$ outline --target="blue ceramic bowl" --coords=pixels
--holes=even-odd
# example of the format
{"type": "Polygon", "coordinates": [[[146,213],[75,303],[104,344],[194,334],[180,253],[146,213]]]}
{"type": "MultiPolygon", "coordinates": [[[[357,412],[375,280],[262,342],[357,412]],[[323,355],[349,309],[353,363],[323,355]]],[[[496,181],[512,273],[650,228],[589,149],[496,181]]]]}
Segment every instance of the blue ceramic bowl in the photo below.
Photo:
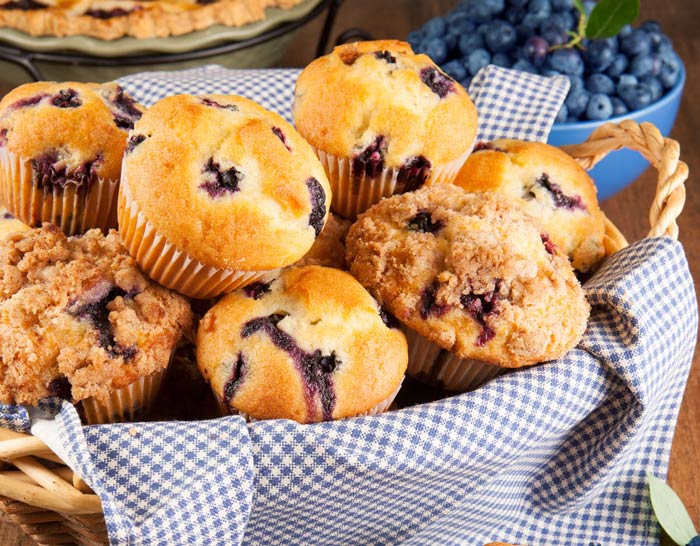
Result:
{"type": "MultiPolygon", "coordinates": [[[[649,122],[655,125],[664,136],[668,136],[675,121],[681,98],[686,75],[684,66],[681,66],[681,77],[678,83],[665,95],[660,99],[647,107],[627,114],[604,121],[595,121],[555,124],[550,132],[548,143],[557,146],[580,143],[586,140],[592,131],[606,122],[618,123],[625,119],[631,119],[637,122],[649,122]]],[[[598,191],[598,200],[603,200],[614,195],[631,183],[650,165],[638,152],[627,150],[620,150],[608,155],[589,172],[596,184],[598,191]]]]}

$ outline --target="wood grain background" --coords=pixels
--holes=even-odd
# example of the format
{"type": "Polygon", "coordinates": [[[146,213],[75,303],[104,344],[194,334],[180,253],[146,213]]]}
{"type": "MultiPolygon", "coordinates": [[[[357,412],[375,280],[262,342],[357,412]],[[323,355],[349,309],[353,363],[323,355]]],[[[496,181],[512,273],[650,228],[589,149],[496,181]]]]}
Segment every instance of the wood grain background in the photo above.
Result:
{"type": "MultiPolygon", "coordinates": [[[[687,183],[687,200],[685,209],[679,221],[680,239],[684,244],[697,289],[700,270],[700,196],[696,173],[700,173],[700,109],[695,94],[700,85],[700,2],[696,0],[667,0],[665,1],[643,1],[640,20],[657,19],[673,40],[676,49],[685,62],[688,73],[684,97],[675,127],[671,136],[680,142],[682,159],[690,166],[690,177],[687,183]]],[[[668,481],[681,497],[696,525],[700,524],[700,396],[700,363],[696,346],[692,370],[681,409],[672,449],[668,481]]],[[[408,32],[432,17],[448,11],[456,4],[456,0],[346,0],[340,11],[332,36],[332,42],[340,32],[351,27],[360,27],[368,31],[376,38],[405,38],[408,32]]],[[[648,213],[656,185],[655,173],[649,170],[625,190],[602,204],[604,211],[631,242],[644,237],[649,228],[648,213]]],[[[279,66],[305,66],[313,57],[322,21],[316,20],[300,30],[288,48],[279,66]]],[[[25,538],[17,527],[0,521],[0,546],[32,546],[33,542],[25,538]]],[[[671,545],[671,541],[665,537],[662,544],[671,545]]]]}

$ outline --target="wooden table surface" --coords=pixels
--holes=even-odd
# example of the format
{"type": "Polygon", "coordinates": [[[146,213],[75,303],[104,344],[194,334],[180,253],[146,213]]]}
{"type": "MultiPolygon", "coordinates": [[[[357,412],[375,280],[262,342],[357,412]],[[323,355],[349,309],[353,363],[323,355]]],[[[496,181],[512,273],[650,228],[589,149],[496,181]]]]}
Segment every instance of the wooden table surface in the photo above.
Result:
{"type": "MultiPolygon", "coordinates": [[[[700,270],[700,192],[697,186],[697,175],[700,171],[700,154],[696,151],[700,141],[700,106],[694,101],[694,93],[700,86],[700,3],[696,0],[668,0],[663,2],[643,1],[640,20],[657,19],[673,40],[676,49],[685,62],[688,73],[684,97],[672,135],[681,145],[681,157],[689,166],[691,175],[686,185],[687,197],[685,208],[679,220],[680,239],[684,244],[697,289],[700,270]]],[[[672,448],[668,481],[681,497],[696,525],[700,525],[700,388],[700,364],[697,346],[694,355],[693,366],[680,413],[672,448]]],[[[427,19],[447,11],[456,4],[455,0],[346,0],[340,11],[332,35],[332,42],[341,31],[353,27],[360,27],[368,31],[376,38],[404,38],[410,30],[419,26],[427,19]]],[[[655,173],[650,169],[629,187],[602,204],[603,209],[631,242],[644,237],[649,228],[648,213],[655,191],[656,180],[655,173]]],[[[322,22],[317,19],[302,29],[293,40],[279,66],[303,66],[312,60],[322,22]]],[[[0,546],[32,546],[33,542],[25,538],[17,527],[0,519],[0,546]]],[[[671,540],[665,539],[663,544],[672,544],[671,540]]]]}

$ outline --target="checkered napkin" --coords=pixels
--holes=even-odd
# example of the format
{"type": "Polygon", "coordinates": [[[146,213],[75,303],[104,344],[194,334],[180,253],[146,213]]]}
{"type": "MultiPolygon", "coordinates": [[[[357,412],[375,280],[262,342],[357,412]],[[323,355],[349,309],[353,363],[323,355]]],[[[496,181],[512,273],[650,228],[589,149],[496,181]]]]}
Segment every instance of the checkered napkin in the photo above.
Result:
{"type": "MultiPolygon", "coordinates": [[[[645,471],[665,476],[672,436],[696,341],[697,309],[693,283],[681,244],[666,238],[645,239],[610,257],[585,287],[593,312],[582,343],[559,361],[503,375],[473,392],[377,416],[308,425],[279,420],[247,424],[238,416],[203,422],[143,423],[82,427],[72,406],[66,402],[53,420],[34,414],[32,432],[45,439],[102,498],[111,545],[479,545],[495,539],[536,546],[605,544],[658,545],[659,533],[646,493],[645,471]]],[[[480,139],[502,136],[544,139],[569,84],[491,67],[477,79],[472,93],[481,117],[480,139]]],[[[142,74],[123,78],[122,85],[145,105],[172,92],[235,92],[244,94],[289,117],[295,71],[250,70],[233,72],[211,66],[182,72],[142,74]]],[[[22,408],[5,408],[0,425],[29,428],[29,416],[22,408]]]]}

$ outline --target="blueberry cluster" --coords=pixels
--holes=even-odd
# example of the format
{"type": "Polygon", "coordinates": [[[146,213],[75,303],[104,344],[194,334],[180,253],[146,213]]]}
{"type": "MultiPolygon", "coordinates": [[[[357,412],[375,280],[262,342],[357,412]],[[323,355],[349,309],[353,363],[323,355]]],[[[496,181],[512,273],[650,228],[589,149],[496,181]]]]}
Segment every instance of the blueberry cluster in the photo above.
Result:
{"type": "MultiPolygon", "coordinates": [[[[569,94],[557,118],[558,123],[585,120],[603,120],[645,107],[660,98],[680,80],[682,63],[674,51],[670,40],[655,21],[646,21],[636,28],[625,26],[616,37],[597,40],[584,39],[579,47],[553,48],[570,42],[569,32],[577,29],[580,15],[572,0],[462,0],[452,12],[427,21],[421,28],[410,33],[407,39],[415,51],[429,55],[449,75],[467,88],[477,71],[489,64],[547,76],[562,74],[568,76],[571,82],[569,94]]],[[[589,14],[596,2],[587,1],[583,4],[589,14]]]]}

